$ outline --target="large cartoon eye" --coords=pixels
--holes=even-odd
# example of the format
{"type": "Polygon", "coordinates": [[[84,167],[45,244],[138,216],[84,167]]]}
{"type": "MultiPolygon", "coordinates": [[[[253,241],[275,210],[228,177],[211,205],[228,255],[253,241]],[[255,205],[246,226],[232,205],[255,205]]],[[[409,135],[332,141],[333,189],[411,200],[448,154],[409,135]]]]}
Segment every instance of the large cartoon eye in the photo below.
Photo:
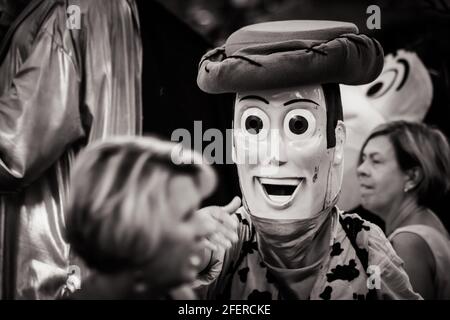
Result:
{"type": "Polygon", "coordinates": [[[259,139],[266,136],[269,129],[270,123],[269,119],[265,112],[258,108],[248,108],[243,114],[241,118],[241,129],[247,134],[255,136],[258,136],[259,139]]]}
{"type": "Polygon", "coordinates": [[[261,118],[255,115],[251,115],[246,119],[245,123],[245,127],[247,131],[255,134],[259,134],[262,130],[264,126],[263,121],[261,118]]]}
{"type": "Polygon", "coordinates": [[[394,69],[389,69],[382,73],[376,81],[372,84],[371,84],[366,93],[369,98],[374,99],[378,98],[386,94],[393,86],[398,76],[398,70],[394,69]]]}
{"type": "Polygon", "coordinates": [[[311,137],[314,133],[316,129],[316,120],[313,114],[309,110],[303,109],[296,109],[291,111],[285,116],[284,123],[284,129],[285,133],[289,138],[294,139],[301,139],[311,137]]]}

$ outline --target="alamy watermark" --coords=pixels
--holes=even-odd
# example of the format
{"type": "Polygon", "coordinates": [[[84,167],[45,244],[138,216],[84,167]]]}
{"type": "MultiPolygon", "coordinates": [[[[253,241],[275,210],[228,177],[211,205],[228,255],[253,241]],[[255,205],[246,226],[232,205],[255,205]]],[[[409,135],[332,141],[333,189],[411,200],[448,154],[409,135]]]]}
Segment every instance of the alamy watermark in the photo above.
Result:
{"type": "Polygon", "coordinates": [[[280,157],[282,145],[281,139],[281,132],[277,129],[273,129],[262,131],[257,134],[243,129],[226,129],[225,132],[215,128],[210,128],[203,132],[202,121],[194,121],[194,135],[189,130],[180,128],[175,130],[171,136],[171,141],[179,144],[172,150],[172,161],[176,164],[181,164],[182,160],[186,163],[186,158],[180,156],[184,151],[192,149],[201,154],[203,158],[192,158],[190,163],[201,164],[240,164],[255,165],[265,161],[276,160],[280,157]],[[233,145],[237,146],[233,151],[233,145]],[[208,145],[204,146],[205,142],[208,145]]]}
{"type": "Polygon", "coordinates": [[[66,21],[66,27],[70,30],[80,30],[81,28],[81,10],[79,6],[77,5],[69,5],[66,11],[68,17],[66,21]]]}
{"type": "Polygon", "coordinates": [[[63,290],[63,295],[69,295],[74,292],[81,289],[81,284],[82,278],[81,271],[80,267],[79,267],[75,265],[72,265],[68,267],[67,273],[67,277],[64,289],[63,290]]]}
{"type": "Polygon", "coordinates": [[[366,13],[370,15],[366,21],[366,25],[369,30],[372,30],[377,29],[377,30],[381,29],[381,10],[379,6],[375,5],[371,5],[367,7],[366,13]]]}
{"type": "Polygon", "coordinates": [[[367,271],[366,271],[368,275],[367,284],[367,288],[370,290],[376,289],[379,290],[381,289],[381,271],[380,267],[375,265],[372,265],[368,267],[367,271]]]}

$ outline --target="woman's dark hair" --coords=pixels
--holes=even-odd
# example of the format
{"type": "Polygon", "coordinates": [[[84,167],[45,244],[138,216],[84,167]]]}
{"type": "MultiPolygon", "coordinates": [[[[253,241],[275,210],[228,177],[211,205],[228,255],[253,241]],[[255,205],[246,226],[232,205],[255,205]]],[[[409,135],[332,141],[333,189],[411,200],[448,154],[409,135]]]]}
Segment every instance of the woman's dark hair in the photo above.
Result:
{"type": "Polygon", "coordinates": [[[418,168],[422,175],[421,180],[414,189],[418,200],[418,204],[422,206],[429,207],[432,205],[450,190],[450,148],[447,140],[443,133],[437,129],[420,123],[401,121],[395,121],[381,125],[374,129],[362,146],[359,159],[359,164],[362,164],[362,154],[368,142],[373,139],[380,136],[386,136],[389,140],[394,148],[396,159],[401,170],[405,173],[414,168],[418,168]]]}

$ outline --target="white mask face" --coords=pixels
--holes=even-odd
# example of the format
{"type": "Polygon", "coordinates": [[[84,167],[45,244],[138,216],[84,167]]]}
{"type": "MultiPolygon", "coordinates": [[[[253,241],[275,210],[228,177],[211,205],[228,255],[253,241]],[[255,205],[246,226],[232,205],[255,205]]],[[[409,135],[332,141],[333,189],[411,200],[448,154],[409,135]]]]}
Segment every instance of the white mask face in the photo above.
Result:
{"type": "Polygon", "coordinates": [[[273,219],[302,219],[311,217],[329,206],[339,192],[342,175],[342,146],[345,139],[345,130],[340,122],[338,126],[344,134],[342,139],[337,139],[338,155],[335,148],[327,149],[327,116],[325,96],[321,86],[303,86],[287,89],[241,93],[237,93],[234,118],[234,156],[237,163],[241,187],[246,204],[253,215],[273,219]]]}

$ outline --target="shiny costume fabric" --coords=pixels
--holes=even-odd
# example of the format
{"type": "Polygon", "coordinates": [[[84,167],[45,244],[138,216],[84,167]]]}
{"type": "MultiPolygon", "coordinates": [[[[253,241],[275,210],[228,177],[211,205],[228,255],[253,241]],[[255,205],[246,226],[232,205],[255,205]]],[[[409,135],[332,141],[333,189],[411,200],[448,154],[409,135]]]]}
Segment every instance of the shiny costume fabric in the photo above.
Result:
{"type": "Polygon", "coordinates": [[[64,289],[72,261],[69,246],[64,239],[64,202],[67,196],[70,168],[77,151],[89,142],[113,135],[133,135],[141,133],[141,82],[142,52],[137,11],[134,1],[130,0],[32,0],[12,25],[2,42],[0,50],[0,263],[2,297],[12,299],[50,299],[59,297],[64,289]],[[71,5],[78,5],[81,10],[81,30],[67,28],[67,8],[71,5]]]}

